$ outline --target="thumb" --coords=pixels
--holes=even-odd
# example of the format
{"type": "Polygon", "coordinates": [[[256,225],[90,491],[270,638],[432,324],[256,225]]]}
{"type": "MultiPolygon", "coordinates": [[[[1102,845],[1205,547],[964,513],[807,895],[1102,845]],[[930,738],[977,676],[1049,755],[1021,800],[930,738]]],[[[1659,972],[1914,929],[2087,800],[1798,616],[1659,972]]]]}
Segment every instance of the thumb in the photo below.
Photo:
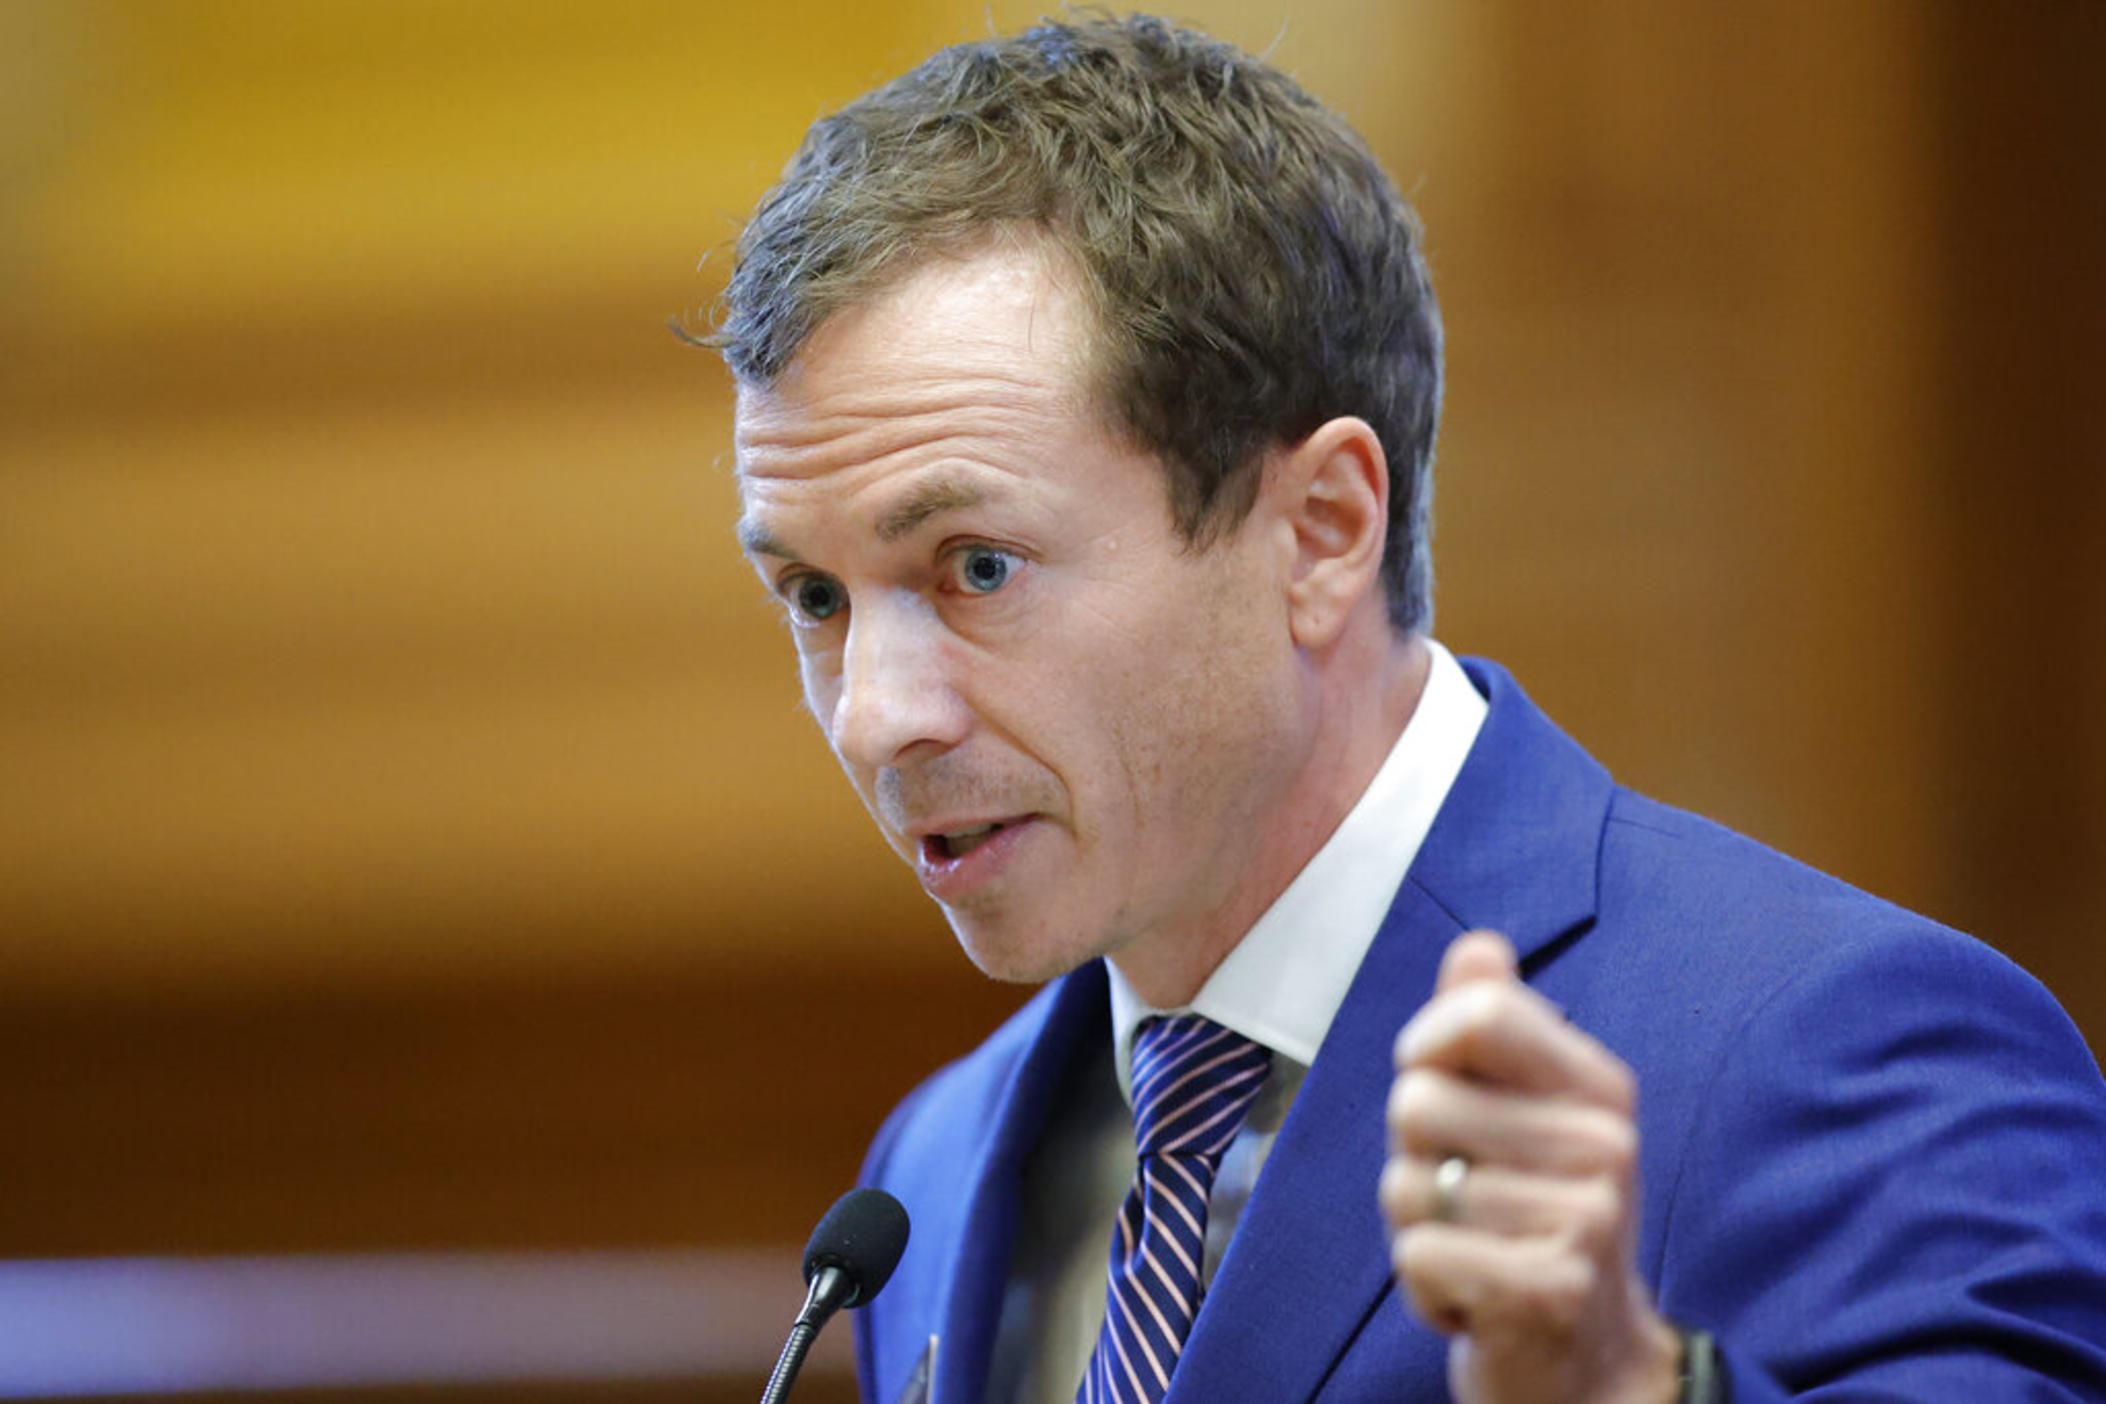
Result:
{"type": "Polygon", "coordinates": [[[1516,958],[1512,946],[1504,936],[1490,930],[1475,930],[1458,937],[1448,947],[1443,957],[1436,984],[1436,993],[1444,992],[1469,982],[1484,980],[1514,980],[1518,978],[1516,958]]]}

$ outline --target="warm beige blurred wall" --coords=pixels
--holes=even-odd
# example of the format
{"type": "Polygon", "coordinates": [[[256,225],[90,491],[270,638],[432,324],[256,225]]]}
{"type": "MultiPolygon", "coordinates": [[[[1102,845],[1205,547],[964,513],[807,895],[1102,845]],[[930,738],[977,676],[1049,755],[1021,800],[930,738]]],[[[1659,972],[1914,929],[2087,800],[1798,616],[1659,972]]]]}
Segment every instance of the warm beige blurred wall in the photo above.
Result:
{"type": "MultiPolygon", "coordinates": [[[[655,1037],[688,1039],[622,1122],[579,1111],[578,1133],[615,1148],[712,1067],[668,990],[739,1004],[749,986],[853,1006],[856,972],[880,970],[899,1002],[984,1020],[943,928],[881,849],[798,709],[786,645],[729,544],[728,391],[719,367],[666,332],[721,284],[726,241],[810,118],[943,42],[985,31],[990,11],[972,4],[14,3],[0,23],[0,987],[12,1009],[112,1058],[80,1114],[80,1126],[123,1117],[141,1096],[122,1049],[149,1009],[145,1058],[206,1046],[182,1093],[295,1118],[300,1089],[238,1087],[246,1042],[190,1038],[218,1009],[346,1031],[295,1065],[355,1063],[358,1028],[469,1019],[486,989],[530,990],[494,1022],[527,1044],[584,1000],[597,1038],[618,1039],[632,996],[655,1037]]],[[[1439,506],[1440,632],[1458,648],[1497,656],[1628,782],[1720,817],[1877,891],[1977,928],[2050,978],[2097,1042],[2106,1032],[2096,855],[2106,784],[2099,734],[2100,419],[2089,373],[2100,368],[2097,179],[2075,180],[2104,45],[2096,6],[1999,6],[1993,21],[1919,4],[1245,2],[1181,9],[1283,63],[1361,124],[1423,213],[1451,339],[1439,506]]],[[[551,1149],[546,1193],[428,1195],[414,1161],[325,1242],[398,1237],[646,1236],[678,1211],[682,1168],[743,1129],[701,1121],[662,1131],[648,1185],[625,1211],[589,1206],[551,1149]]],[[[381,1134],[425,1134],[455,1107],[464,1166],[490,1084],[462,1040],[431,1047],[457,1095],[394,1111],[420,1064],[340,1095],[381,1134]]],[[[135,1237],[214,1198],[202,1160],[160,1217],[134,1215],[135,1237]]],[[[300,1236],[298,1183],[279,1204],[261,1241],[300,1236]]],[[[589,1068],[555,1096],[580,1109],[595,1095],[589,1068]]],[[[243,1240],[235,1209],[197,1242],[243,1240]]]]}

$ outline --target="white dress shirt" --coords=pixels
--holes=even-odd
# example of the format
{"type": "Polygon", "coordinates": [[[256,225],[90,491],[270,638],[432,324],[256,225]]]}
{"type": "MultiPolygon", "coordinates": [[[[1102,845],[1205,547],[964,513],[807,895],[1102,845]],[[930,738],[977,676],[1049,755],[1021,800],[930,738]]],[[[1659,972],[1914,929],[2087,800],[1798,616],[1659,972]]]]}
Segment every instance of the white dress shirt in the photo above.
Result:
{"type": "Polygon", "coordinates": [[[1101,1328],[1113,1221],[1136,1173],[1130,1103],[1130,1048],[1140,1023],[1159,1014],[1193,1011],[1273,1049],[1273,1067],[1211,1190],[1203,1279],[1210,1281],[1292,1102],[1391,903],[1467,756],[1488,711],[1450,652],[1430,639],[1431,666],[1418,706],[1383,764],[1340,826],[1218,967],[1184,1011],[1150,1009],[1108,962],[1113,1043],[1101,1052],[1056,1113],[1025,1171],[1016,1246],[992,1362],[989,1399],[1017,1404],[1071,1404],[1101,1328]]]}

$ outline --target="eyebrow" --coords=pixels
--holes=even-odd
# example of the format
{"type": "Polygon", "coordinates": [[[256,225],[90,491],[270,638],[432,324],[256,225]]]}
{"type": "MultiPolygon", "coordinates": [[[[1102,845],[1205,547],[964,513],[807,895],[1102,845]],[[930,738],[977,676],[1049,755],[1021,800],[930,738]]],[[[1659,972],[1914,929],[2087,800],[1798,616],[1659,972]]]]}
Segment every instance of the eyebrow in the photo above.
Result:
{"type": "Polygon", "coordinates": [[[953,477],[945,477],[923,483],[904,499],[881,516],[876,525],[876,533],[880,541],[889,544],[897,541],[933,517],[946,512],[968,509],[986,501],[991,494],[984,485],[953,477]]]}
{"type": "MultiPolygon", "coordinates": [[[[949,476],[921,484],[879,518],[874,529],[879,541],[891,545],[937,515],[980,505],[994,495],[985,485],[949,476]]],[[[799,560],[796,551],[761,521],[742,517],[736,525],[736,538],[747,554],[799,560]]]]}
{"type": "Polygon", "coordinates": [[[749,554],[771,556],[786,559],[796,559],[796,553],[763,524],[750,518],[741,518],[736,527],[736,536],[742,550],[749,554]]]}

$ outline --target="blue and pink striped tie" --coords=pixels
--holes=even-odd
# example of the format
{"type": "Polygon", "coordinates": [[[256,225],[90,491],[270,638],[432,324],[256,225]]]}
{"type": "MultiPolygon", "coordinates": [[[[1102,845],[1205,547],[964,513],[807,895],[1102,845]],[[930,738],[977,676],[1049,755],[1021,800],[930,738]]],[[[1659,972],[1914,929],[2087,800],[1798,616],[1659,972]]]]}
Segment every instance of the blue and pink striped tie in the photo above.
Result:
{"type": "Polygon", "coordinates": [[[1134,1184],[1119,1215],[1112,1246],[1105,1320],[1077,1398],[1079,1404],[1159,1404],[1198,1310],[1210,1190],[1223,1156],[1243,1124],[1270,1066],[1270,1050],[1197,1015],[1185,1015],[1149,1021],[1136,1034],[1132,1063],[1133,1100],[1139,1161],[1134,1184]]]}

